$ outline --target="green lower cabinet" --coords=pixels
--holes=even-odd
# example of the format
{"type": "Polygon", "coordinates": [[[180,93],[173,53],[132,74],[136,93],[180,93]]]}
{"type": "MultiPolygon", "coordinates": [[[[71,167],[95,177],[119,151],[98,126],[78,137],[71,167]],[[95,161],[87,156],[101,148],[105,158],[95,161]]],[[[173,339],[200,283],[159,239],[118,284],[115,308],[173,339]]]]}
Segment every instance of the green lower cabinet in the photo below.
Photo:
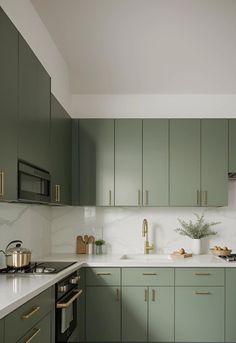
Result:
{"type": "Polygon", "coordinates": [[[18,341],[16,342],[19,343],[26,343],[31,341],[34,343],[51,343],[52,341],[51,322],[51,313],[50,313],[46,316],[39,322],[22,338],[18,341]]]}
{"type": "Polygon", "coordinates": [[[120,313],[121,309],[120,302],[120,287],[110,286],[95,286],[89,287],[89,285],[86,289],[86,342],[120,342],[120,313]]]}
{"type": "Polygon", "coordinates": [[[148,287],[122,287],[122,342],[147,342],[147,321],[148,317],[147,313],[148,307],[148,287]]]}
{"type": "Polygon", "coordinates": [[[175,342],[224,342],[224,318],[225,314],[224,309],[224,287],[175,287],[175,342]]]}
{"type": "Polygon", "coordinates": [[[0,320],[0,342],[4,342],[4,320],[2,320],[4,319],[0,320]]]}
{"type": "Polygon", "coordinates": [[[236,269],[234,268],[227,268],[226,271],[226,310],[225,317],[226,315],[225,322],[225,341],[228,342],[236,342],[236,327],[235,323],[236,313],[236,298],[235,294],[236,286],[236,269]]]}
{"type": "Polygon", "coordinates": [[[174,287],[149,287],[149,300],[148,323],[148,342],[174,342],[174,287]]]}

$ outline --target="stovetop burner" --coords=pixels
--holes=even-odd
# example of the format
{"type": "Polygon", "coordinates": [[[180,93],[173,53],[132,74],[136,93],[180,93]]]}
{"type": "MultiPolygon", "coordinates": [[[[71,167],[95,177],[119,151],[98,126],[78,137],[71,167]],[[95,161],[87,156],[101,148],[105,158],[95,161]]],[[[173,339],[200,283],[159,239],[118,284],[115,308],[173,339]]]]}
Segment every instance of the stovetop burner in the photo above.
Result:
{"type": "Polygon", "coordinates": [[[236,262],[236,254],[231,254],[227,256],[219,256],[220,258],[228,262],[236,262]]]}
{"type": "Polygon", "coordinates": [[[8,267],[0,269],[0,274],[54,274],[58,273],[68,267],[72,265],[77,262],[32,262],[31,264],[25,267],[19,268],[12,268],[8,267]]]}

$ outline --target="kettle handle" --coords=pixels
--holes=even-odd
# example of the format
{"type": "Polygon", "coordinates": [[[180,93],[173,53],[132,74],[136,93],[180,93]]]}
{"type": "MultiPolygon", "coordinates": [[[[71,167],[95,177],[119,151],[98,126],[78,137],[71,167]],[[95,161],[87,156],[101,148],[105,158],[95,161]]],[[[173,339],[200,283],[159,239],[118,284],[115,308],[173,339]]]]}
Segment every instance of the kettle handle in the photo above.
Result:
{"type": "Polygon", "coordinates": [[[12,241],[6,246],[5,251],[6,252],[8,247],[12,244],[14,243],[18,243],[22,244],[23,242],[20,240],[14,240],[12,241]]]}

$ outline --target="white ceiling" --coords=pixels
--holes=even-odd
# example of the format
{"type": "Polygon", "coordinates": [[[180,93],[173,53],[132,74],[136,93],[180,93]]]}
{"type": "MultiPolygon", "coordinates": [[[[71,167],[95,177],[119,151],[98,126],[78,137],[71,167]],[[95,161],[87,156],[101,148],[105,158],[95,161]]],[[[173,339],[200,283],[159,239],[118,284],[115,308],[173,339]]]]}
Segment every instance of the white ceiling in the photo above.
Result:
{"type": "Polygon", "coordinates": [[[31,0],[34,6],[69,66],[71,90],[73,94],[152,94],[223,93],[236,93],[236,0],[230,0],[31,0]]]}

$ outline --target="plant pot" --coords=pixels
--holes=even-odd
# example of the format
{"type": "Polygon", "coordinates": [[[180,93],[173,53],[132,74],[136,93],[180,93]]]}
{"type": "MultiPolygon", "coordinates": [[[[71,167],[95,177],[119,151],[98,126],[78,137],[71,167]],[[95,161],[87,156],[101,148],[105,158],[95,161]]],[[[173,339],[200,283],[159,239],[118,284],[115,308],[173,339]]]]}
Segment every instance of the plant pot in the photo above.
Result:
{"type": "Polygon", "coordinates": [[[102,245],[96,245],[96,255],[100,255],[103,254],[103,249],[102,245]]]}
{"type": "Polygon", "coordinates": [[[196,255],[202,254],[201,253],[201,239],[192,239],[192,253],[196,255]]]}

